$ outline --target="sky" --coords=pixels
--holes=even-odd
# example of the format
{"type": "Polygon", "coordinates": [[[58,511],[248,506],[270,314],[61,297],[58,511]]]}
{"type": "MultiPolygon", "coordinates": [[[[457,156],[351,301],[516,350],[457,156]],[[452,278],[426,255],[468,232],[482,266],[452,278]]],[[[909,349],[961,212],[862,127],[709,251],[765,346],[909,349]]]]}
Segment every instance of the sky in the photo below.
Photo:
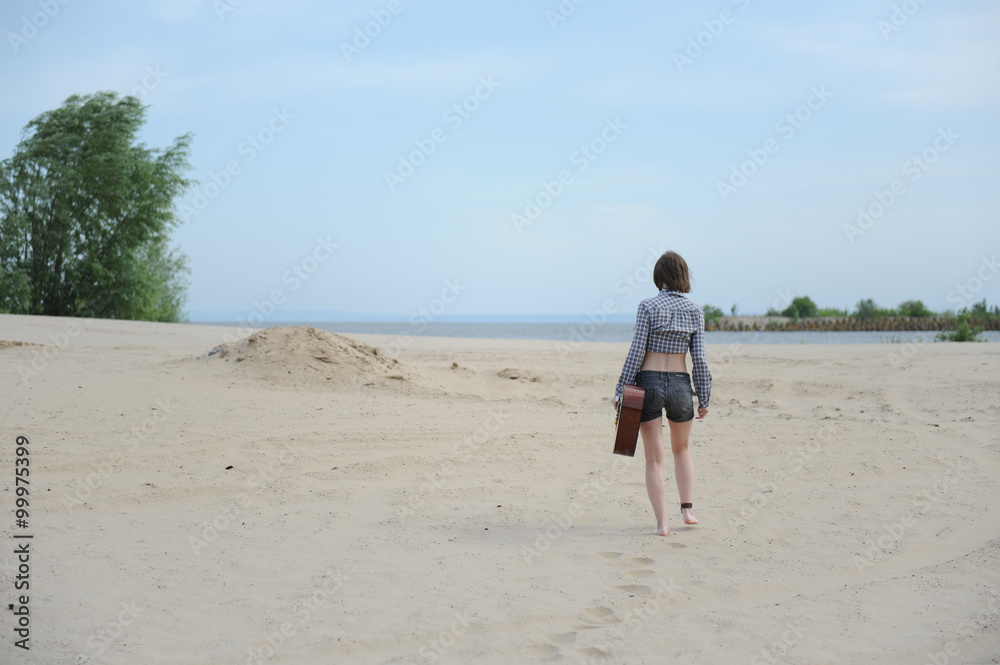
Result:
{"type": "Polygon", "coordinates": [[[748,314],[783,308],[792,297],[808,295],[822,307],[852,308],[863,297],[888,307],[915,298],[937,311],[1000,299],[1000,76],[1000,5],[993,0],[847,0],[835,3],[735,0],[698,3],[593,0],[473,2],[410,0],[149,0],[7,0],[0,8],[0,157],[10,157],[27,122],[73,95],[109,90],[138,96],[148,107],[142,141],[163,149],[184,133],[193,133],[189,177],[200,182],[178,200],[174,245],[190,259],[189,315],[192,321],[237,320],[257,311],[264,320],[409,319],[422,310],[427,320],[509,315],[633,316],[640,300],[657,294],[649,269],[662,251],[677,250],[692,268],[694,302],[748,314]]]}

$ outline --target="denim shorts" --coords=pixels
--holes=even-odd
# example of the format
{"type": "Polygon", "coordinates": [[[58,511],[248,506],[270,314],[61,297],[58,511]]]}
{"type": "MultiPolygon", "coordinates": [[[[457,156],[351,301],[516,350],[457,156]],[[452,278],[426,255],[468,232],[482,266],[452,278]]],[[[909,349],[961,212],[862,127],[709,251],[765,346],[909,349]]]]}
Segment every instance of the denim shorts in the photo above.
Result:
{"type": "Polygon", "coordinates": [[[693,420],[695,416],[693,402],[694,397],[690,375],[686,372],[669,372],[642,370],[637,373],[635,384],[645,390],[644,399],[640,422],[644,422],[660,418],[665,407],[667,419],[674,422],[687,422],[693,420]]]}

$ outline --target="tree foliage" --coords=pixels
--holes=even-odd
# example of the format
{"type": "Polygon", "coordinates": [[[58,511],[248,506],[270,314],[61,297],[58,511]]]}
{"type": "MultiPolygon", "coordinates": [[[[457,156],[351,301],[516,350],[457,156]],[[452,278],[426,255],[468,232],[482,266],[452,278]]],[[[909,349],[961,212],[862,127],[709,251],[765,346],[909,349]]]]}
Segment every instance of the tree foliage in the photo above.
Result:
{"type": "Polygon", "coordinates": [[[855,317],[861,320],[871,320],[885,316],[885,310],[879,307],[873,299],[862,299],[857,303],[854,314],[855,317]]]}
{"type": "Polygon", "coordinates": [[[787,308],[781,312],[781,316],[789,317],[793,319],[807,318],[817,316],[818,308],[816,304],[807,296],[795,297],[787,308]]]}
{"type": "Polygon", "coordinates": [[[986,341],[982,338],[983,328],[970,322],[970,315],[964,308],[961,313],[955,319],[955,326],[953,330],[947,330],[939,332],[935,338],[936,341],[969,342],[975,342],[986,341]]]}
{"type": "Polygon", "coordinates": [[[936,314],[927,308],[921,300],[908,300],[901,303],[897,309],[880,307],[873,299],[863,299],[857,303],[853,317],[868,321],[899,316],[924,318],[936,316],[936,314]]]}
{"type": "Polygon", "coordinates": [[[724,315],[720,308],[710,305],[705,305],[703,308],[704,319],[707,324],[718,319],[724,315]]]}
{"type": "Polygon", "coordinates": [[[40,114],[26,126],[12,157],[0,162],[0,312],[163,321],[180,321],[186,290],[186,259],[169,248],[169,232],[177,225],[173,202],[192,182],[181,176],[187,169],[191,134],[179,137],[165,150],[151,149],[136,141],[147,109],[134,97],[102,92],[91,95],[69,97],[60,108],[40,114]]]}
{"type": "Polygon", "coordinates": [[[901,303],[898,308],[900,315],[908,317],[926,318],[934,315],[934,313],[927,308],[921,300],[908,300],[901,303]]]}
{"type": "Polygon", "coordinates": [[[975,321],[995,321],[1000,320],[1000,306],[995,305],[990,309],[985,298],[980,302],[974,303],[971,308],[967,310],[964,307],[959,314],[967,312],[971,319],[975,321]]]}

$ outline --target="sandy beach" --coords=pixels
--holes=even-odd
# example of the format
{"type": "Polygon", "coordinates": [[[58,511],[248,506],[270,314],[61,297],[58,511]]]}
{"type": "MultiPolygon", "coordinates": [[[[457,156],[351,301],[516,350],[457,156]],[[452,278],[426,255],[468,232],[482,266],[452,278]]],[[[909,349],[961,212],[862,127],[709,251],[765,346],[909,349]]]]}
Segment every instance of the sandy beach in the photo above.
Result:
{"type": "Polygon", "coordinates": [[[0,475],[4,546],[0,561],[4,606],[29,595],[30,652],[14,647],[16,616],[4,613],[0,663],[256,664],[405,663],[999,663],[1000,643],[1000,346],[995,344],[767,345],[708,346],[714,381],[710,413],[692,434],[698,527],[682,525],[669,458],[667,480],[672,536],[657,537],[643,482],[643,459],[612,456],[613,416],[609,401],[627,350],[626,344],[586,343],[571,351],[550,341],[337,335],[305,328],[267,330],[249,339],[223,327],[0,315],[0,389],[4,398],[0,475]],[[16,437],[30,441],[30,506],[27,529],[14,526],[16,437]],[[30,534],[30,591],[14,591],[19,565],[14,536],[30,534]]]}

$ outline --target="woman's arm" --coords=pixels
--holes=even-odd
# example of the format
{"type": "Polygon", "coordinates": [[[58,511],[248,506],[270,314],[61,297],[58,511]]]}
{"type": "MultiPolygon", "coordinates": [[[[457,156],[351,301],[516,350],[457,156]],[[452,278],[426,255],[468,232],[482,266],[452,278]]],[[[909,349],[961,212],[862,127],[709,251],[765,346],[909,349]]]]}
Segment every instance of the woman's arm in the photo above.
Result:
{"type": "Polygon", "coordinates": [[[649,313],[641,302],[637,311],[635,330],[633,340],[620,377],[616,387],[614,401],[620,401],[625,385],[634,385],[635,378],[644,359],[647,346],[649,331],[649,313]]]}
{"type": "Polygon", "coordinates": [[[699,400],[699,407],[708,409],[710,398],[712,377],[707,364],[704,336],[704,313],[699,311],[699,329],[692,335],[690,347],[693,381],[699,400]]]}

